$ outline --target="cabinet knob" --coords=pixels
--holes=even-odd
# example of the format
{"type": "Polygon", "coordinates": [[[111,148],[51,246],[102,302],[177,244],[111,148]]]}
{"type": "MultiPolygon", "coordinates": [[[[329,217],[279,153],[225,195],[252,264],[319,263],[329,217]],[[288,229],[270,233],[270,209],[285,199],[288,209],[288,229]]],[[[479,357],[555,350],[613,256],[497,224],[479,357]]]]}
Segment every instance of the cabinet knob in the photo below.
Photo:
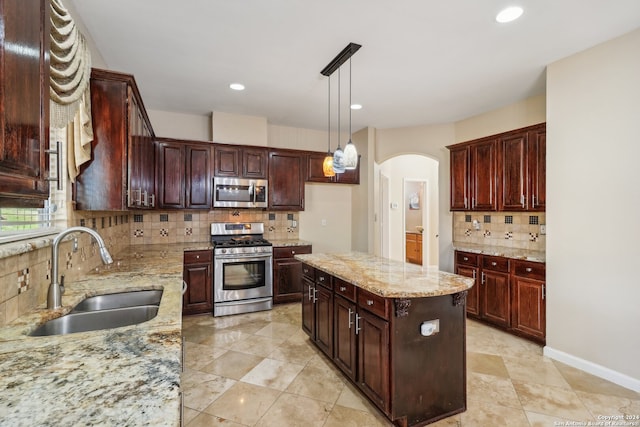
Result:
{"type": "Polygon", "coordinates": [[[323,282],[325,279],[322,275],[318,280],[321,282],[323,282]]]}
{"type": "Polygon", "coordinates": [[[340,286],[340,291],[344,292],[345,290],[346,292],[346,287],[342,286],[340,286]]]}
{"type": "Polygon", "coordinates": [[[305,268],[304,270],[303,268],[303,272],[305,273],[308,273],[309,271],[309,270],[305,268]]]}
{"type": "Polygon", "coordinates": [[[296,251],[295,253],[295,250],[292,250],[291,253],[295,255],[296,251]]]}
{"type": "Polygon", "coordinates": [[[374,301],[372,300],[367,300],[366,302],[368,306],[372,306],[374,303],[374,301]]]}
{"type": "Polygon", "coordinates": [[[199,259],[201,257],[198,255],[196,255],[196,259],[199,259]]]}
{"type": "Polygon", "coordinates": [[[528,267],[524,270],[527,272],[532,272],[532,268],[528,267]]]}
{"type": "Polygon", "coordinates": [[[496,266],[498,264],[495,262],[496,261],[492,262],[491,263],[492,266],[496,266]]]}
{"type": "Polygon", "coordinates": [[[463,257],[464,262],[465,261],[468,261],[468,257],[463,257]]]}

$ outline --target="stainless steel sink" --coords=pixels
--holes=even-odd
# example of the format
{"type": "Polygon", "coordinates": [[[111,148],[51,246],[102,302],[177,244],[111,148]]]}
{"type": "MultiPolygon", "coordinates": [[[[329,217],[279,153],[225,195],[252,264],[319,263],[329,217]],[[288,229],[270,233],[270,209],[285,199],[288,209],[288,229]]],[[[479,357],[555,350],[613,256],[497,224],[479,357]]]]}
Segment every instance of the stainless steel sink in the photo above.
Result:
{"type": "Polygon", "coordinates": [[[85,299],[75,306],[71,313],[93,311],[129,307],[148,305],[159,305],[162,294],[162,290],[148,290],[144,291],[135,291],[93,296],[85,299]]]}
{"type": "Polygon", "coordinates": [[[31,336],[38,336],[61,335],[88,331],[108,329],[138,324],[153,319],[157,314],[159,305],[140,305],[140,306],[117,308],[93,311],[77,312],[73,312],[61,317],[48,321],[29,334],[31,336]]]}

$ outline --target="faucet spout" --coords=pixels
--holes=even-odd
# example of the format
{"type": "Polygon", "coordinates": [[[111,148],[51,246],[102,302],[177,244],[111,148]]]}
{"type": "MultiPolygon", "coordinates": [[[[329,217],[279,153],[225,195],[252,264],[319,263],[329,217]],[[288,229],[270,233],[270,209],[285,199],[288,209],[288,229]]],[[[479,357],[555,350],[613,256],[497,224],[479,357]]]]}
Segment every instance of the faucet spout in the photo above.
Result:
{"type": "Polygon", "coordinates": [[[56,309],[62,307],[61,300],[63,290],[59,282],[58,271],[59,246],[64,237],[75,232],[85,232],[89,234],[95,239],[98,244],[101,258],[104,264],[111,264],[113,260],[102,238],[94,229],[78,226],[76,227],[71,227],[63,231],[56,236],[53,242],[52,249],[51,274],[51,283],[48,290],[47,305],[47,309],[56,309]]]}

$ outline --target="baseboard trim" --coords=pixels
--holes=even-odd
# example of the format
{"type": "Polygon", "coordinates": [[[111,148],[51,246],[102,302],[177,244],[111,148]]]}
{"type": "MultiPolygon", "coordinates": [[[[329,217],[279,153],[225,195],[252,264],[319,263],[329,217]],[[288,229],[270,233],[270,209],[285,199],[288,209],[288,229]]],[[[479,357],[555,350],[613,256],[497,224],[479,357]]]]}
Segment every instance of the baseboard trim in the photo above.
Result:
{"type": "Polygon", "coordinates": [[[609,381],[621,386],[640,393],[640,380],[602,366],[567,353],[545,346],[543,349],[543,355],[580,370],[609,381]]]}

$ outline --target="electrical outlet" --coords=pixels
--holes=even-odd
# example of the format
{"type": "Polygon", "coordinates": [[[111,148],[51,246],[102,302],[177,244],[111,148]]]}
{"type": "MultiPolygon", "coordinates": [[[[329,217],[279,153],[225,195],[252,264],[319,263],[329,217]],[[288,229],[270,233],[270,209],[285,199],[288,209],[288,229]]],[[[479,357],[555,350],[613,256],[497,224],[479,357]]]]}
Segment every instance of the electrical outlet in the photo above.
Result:
{"type": "Polygon", "coordinates": [[[325,226],[327,225],[327,221],[326,219],[322,219],[321,222],[321,226],[325,226]]]}
{"type": "Polygon", "coordinates": [[[540,234],[542,235],[546,235],[546,224],[541,224],[540,227],[540,234]]]}

